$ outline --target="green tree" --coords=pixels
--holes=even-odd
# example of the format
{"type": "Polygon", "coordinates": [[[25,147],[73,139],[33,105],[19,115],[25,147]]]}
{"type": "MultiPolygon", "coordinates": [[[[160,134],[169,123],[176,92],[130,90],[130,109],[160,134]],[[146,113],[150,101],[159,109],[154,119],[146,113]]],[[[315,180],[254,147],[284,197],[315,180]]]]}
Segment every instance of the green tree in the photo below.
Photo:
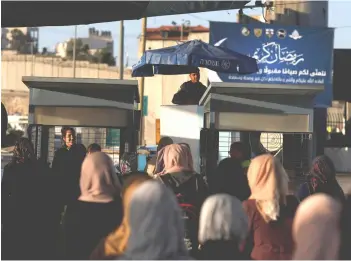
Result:
{"type": "Polygon", "coordinates": [[[17,29],[13,29],[11,32],[11,48],[18,51],[20,53],[29,53],[31,48],[29,47],[31,47],[32,39],[29,34],[24,34],[21,30],[17,29]]]}
{"type": "Polygon", "coordinates": [[[94,58],[94,62],[100,63],[107,64],[110,66],[114,66],[116,65],[115,60],[112,53],[106,48],[103,48],[95,53],[94,58]]]}
{"type": "MultiPolygon", "coordinates": [[[[82,40],[79,38],[77,38],[76,41],[76,60],[80,60],[91,61],[92,59],[92,57],[89,52],[89,47],[87,44],[83,44],[82,40]]],[[[69,59],[73,59],[74,40],[75,39],[71,39],[67,44],[66,55],[69,59]]]]}

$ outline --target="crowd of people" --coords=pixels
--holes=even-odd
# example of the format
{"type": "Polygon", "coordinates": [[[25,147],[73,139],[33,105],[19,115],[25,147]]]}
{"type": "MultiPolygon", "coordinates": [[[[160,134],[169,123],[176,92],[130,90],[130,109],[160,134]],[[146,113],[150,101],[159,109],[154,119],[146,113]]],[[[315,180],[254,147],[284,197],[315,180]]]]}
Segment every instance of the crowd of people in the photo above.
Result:
{"type": "Polygon", "coordinates": [[[214,176],[205,178],[194,170],[192,154],[188,143],[175,144],[169,137],[162,138],[158,146],[156,156],[149,160],[144,172],[138,171],[135,154],[127,153],[121,156],[118,173],[109,156],[103,152],[98,144],[92,144],[87,148],[75,142],[74,128],[62,128],[63,147],[56,151],[51,167],[36,157],[33,146],[27,138],[20,138],[15,145],[12,161],[4,168],[2,187],[2,259],[34,259],[105,260],[109,259],[136,260],[186,260],[190,259],[211,260],[240,260],[244,259],[261,260],[291,260],[351,259],[351,211],[350,198],[346,197],[337,181],[333,163],[327,156],[319,156],[313,162],[304,182],[294,195],[288,189],[289,178],[281,163],[270,154],[264,154],[251,159],[242,143],[235,143],[231,146],[230,157],[220,162],[214,176]]]}

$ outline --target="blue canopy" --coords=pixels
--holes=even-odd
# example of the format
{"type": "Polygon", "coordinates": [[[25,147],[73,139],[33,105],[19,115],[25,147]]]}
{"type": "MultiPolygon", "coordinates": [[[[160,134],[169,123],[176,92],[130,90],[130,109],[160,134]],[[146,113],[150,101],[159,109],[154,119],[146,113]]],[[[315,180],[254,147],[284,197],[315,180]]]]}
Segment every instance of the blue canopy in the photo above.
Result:
{"type": "Polygon", "coordinates": [[[200,40],[192,40],[175,46],[164,48],[146,51],[137,64],[133,66],[132,77],[143,77],[154,76],[154,74],[174,75],[183,74],[188,74],[194,72],[197,67],[203,67],[218,72],[225,73],[248,74],[254,73],[258,71],[256,59],[244,55],[223,47],[210,45],[200,40]]]}

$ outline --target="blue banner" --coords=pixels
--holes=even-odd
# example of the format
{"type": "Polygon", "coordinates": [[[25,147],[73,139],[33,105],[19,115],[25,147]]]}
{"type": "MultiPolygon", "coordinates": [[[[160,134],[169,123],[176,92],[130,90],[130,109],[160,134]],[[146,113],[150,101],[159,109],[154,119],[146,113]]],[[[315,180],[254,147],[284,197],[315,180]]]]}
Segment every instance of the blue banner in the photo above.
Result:
{"type": "Polygon", "coordinates": [[[242,24],[222,22],[210,22],[210,43],[217,46],[222,46],[257,59],[259,72],[254,74],[244,75],[217,73],[212,72],[208,75],[210,81],[236,82],[251,83],[274,84],[307,85],[324,85],[324,92],[315,97],[315,107],[327,107],[331,105],[332,97],[332,73],[334,30],[330,28],[321,28],[289,26],[285,26],[265,24],[242,24]]]}

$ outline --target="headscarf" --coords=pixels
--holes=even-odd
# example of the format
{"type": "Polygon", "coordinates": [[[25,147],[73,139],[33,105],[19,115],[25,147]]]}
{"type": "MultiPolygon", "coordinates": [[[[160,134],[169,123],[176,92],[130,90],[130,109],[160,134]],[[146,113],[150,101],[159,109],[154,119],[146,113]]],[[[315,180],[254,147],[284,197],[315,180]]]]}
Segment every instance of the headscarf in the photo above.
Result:
{"type": "Polygon", "coordinates": [[[164,148],[164,153],[163,158],[165,166],[163,173],[170,173],[188,171],[194,171],[193,163],[193,159],[190,150],[188,146],[183,144],[172,144],[164,148]]]}
{"type": "Polygon", "coordinates": [[[15,144],[13,152],[13,158],[12,158],[15,163],[34,162],[36,159],[36,157],[33,145],[29,139],[23,137],[19,139],[15,144]]]}
{"type": "Polygon", "coordinates": [[[102,152],[97,152],[87,156],[84,161],[82,165],[81,175],[80,180],[80,184],[81,194],[78,200],[89,202],[102,203],[106,203],[111,202],[120,194],[121,185],[115,172],[112,160],[108,155],[102,152]]]}
{"type": "Polygon", "coordinates": [[[295,252],[293,255],[293,260],[336,260],[338,257],[340,246],[340,231],[339,222],[341,210],[341,204],[328,195],[322,194],[315,194],[302,201],[297,210],[293,225],[293,235],[296,246],[295,252]]]}
{"type": "Polygon", "coordinates": [[[117,257],[123,255],[126,249],[128,240],[130,235],[129,216],[129,212],[131,197],[136,189],[144,182],[150,179],[148,176],[140,175],[131,175],[125,182],[122,190],[123,204],[124,214],[123,219],[120,226],[114,232],[109,235],[103,240],[99,244],[91,255],[91,259],[98,260],[117,257]]]}
{"type": "Polygon", "coordinates": [[[133,152],[127,152],[123,154],[119,162],[119,166],[122,177],[124,175],[130,174],[137,171],[138,170],[137,161],[137,153],[133,152]]]}
{"type": "Polygon", "coordinates": [[[345,198],[344,194],[336,179],[336,172],[335,167],[332,161],[329,157],[324,155],[316,157],[313,161],[311,168],[307,175],[308,180],[313,193],[319,193],[317,192],[325,193],[340,200],[344,200],[345,198]]]}
{"type": "Polygon", "coordinates": [[[275,221],[278,219],[280,212],[280,203],[286,204],[286,196],[288,193],[288,183],[289,179],[288,176],[280,162],[270,154],[264,154],[253,159],[249,167],[247,175],[251,192],[250,199],[255,199],[259,211],[266,222],[275,221]]]}
{"type": "Polygon", "coordinates": [[[157,153],[157,155],[155,167],[153,174],[157,174],[163,171],[164,169],[164,155],[165,149],[168,145],[167,146],[161,149],[157,153]]]}
{"type": "Polygon", "coordinates": [[[233,240],[239,244],[245,239],[248,231],[248,219],[246,214],[243,209],[241,201],[234,197],[227,194],[216,194],[207,198],[202,207],[200,215],[199,228],[199,242],[203,245],[206,241],[229,240],[233,240]]]}
{"type": "Polygon", "coordinates": [[[165,147],[174,143],[172,139],[169,137],[162,137],[159,141],[157,148],[157,152],[158,152],[165,147]]]}
{"type": "Polygon", "coordinates": [[[152,174],[156,174],[161,172],[164,168],[163,153],[164,155],[164,148],[169,145],[173,144],[173,140],[169,137],[162,137],[159,142],[159,143],[157,147],[157,153],[154,159],[153,157],[150,162],[152,164],[154,164],[152,172],[152,174]]]}
{"type": "Polygon", "coordinates": [[[152,260],[178,260],[189,259],[184,240],[184,225],[181,212],[176,199],[172,192],[167,187],[156,181],[146,181],[135,190],[132,196],[129,210],[127,211],[129,216],[130,234],[126,251],[122,259],[139,260],[137,259],[152,260]]]}

